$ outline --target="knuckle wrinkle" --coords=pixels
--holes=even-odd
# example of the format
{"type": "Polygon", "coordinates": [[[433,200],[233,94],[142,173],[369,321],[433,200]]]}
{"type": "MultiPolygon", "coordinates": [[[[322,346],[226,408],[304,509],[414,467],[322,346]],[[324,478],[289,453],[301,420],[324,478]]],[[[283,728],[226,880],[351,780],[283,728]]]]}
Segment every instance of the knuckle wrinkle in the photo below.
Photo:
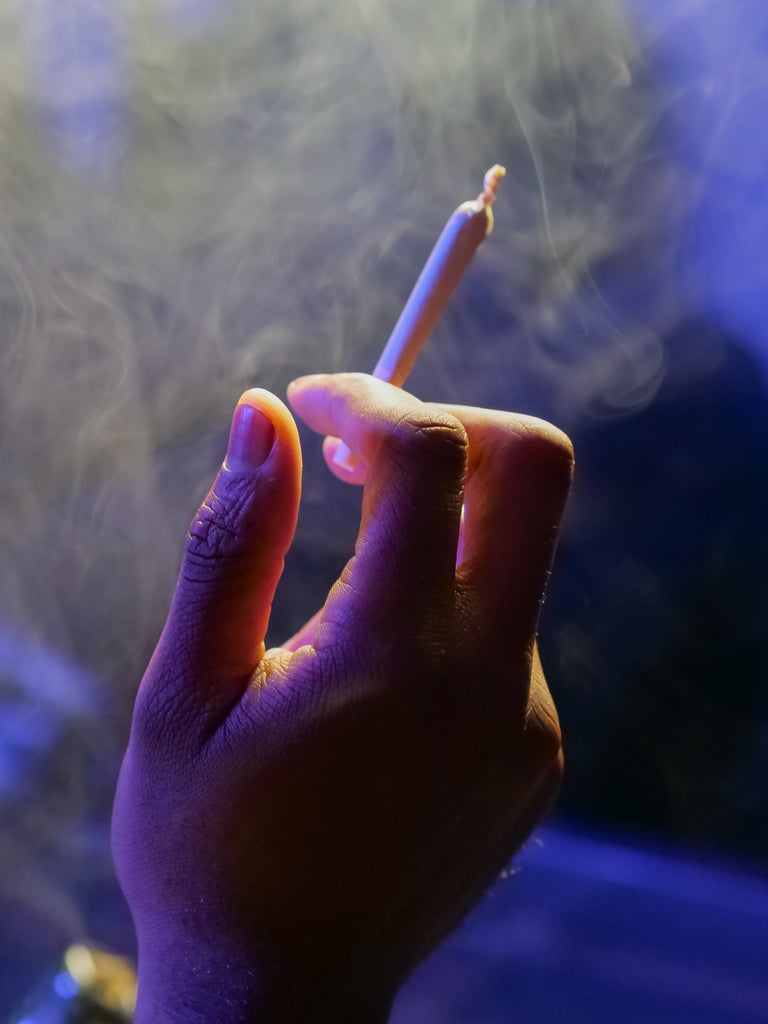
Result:
{"type": "Polygon", "coordinates": [[[440,463],[455,464],[460,467],[464,465],[468,444],[466,431],[458,419],[449,414],[430,409],[422,414],[407,413],[393,425],[389,439],[389,443],[406,455],[440,463]]]}

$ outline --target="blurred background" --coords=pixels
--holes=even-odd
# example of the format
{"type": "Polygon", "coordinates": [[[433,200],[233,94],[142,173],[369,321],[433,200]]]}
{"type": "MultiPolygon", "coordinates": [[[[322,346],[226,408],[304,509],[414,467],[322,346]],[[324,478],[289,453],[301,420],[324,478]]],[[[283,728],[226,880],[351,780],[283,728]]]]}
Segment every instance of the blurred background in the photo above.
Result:
{"type": "MultiPolygon", "coordinates": [[[[232,407],[243,388],[258,384],[279,393],[299,372],[370,369],[444,221],[459,202],[476,196],[487,166],[506,164],[495,223],[408,383],[418,397],[523,411],[550,419],[573,436],[578,473],[542,631],[542,655],[563,722],[568,775],[554,816],[459,932],[416,974],[395,1008],[396,1023],[749,1022],[768,1019],[768,604],[765,581],[768,559],[768,6],[751,0],[333,0],[0,0],[0,702],[0,1020],[43,1021],[33,1008],[72,943],[83,942],[131,956],[134,938],[108,854],[110,808],[136,688],[165,616],[188,521],[222,461],[232,407]]],[[[318,439],[304,432],[306,470],[300,527],[274,608],[271,643],[290,635],[320,604],[352,550],[361,495],[329,476],[318,439]]]]}

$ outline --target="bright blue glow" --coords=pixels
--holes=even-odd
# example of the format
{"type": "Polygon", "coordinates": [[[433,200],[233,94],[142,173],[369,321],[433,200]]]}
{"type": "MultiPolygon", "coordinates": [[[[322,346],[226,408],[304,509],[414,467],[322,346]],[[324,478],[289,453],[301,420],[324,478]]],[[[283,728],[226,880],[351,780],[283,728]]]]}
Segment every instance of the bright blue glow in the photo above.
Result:
{"type": "Polygon", "coordinates": [[[0,673],[20,694],[28,699],[37,699],[41,705],[59,712],[71,712],[75,714],[89,714],[97,708],[99,683],[83,669],[64,658],[55,651],[13,630],[0,621],[0,673]]]}
{"type": "Polygon", "coordinates": [[[672,850],[646,850],[615,841],[551,828],[541,828],[537,833],[537,838],[522,851],[518,859],[519,864],[531,863],[574,878],[591,879],[603,886],[621,886],[672,897],[681,904],[695,904],[726,912],[753,915],[768,921],[768,882],[719,865],[709,866],[686,859],[683,853],[672,850]]]}
{"type": "Polygon", "coordinates": [[[65,971],[60,973],[54,978],[53,985],[56,994],[63,999],[72,999],[79,993],[79,986],[76,980],[70,973],[65,971]]]}

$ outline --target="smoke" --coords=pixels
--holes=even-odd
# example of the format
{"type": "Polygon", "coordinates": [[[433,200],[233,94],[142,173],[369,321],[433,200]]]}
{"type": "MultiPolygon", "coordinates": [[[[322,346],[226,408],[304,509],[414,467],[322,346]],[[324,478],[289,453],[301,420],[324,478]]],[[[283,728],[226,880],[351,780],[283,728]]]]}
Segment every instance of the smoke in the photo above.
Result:
{"type": "Polygon", "coordinates": [[[12,565],[1,583],[4,614],[104,674],[119,659],[145,654],[173,576],[179,531],[220,457],[229,411],[240,389],[256,382],[279,388],[297,371],[369,367],[442,223],[458,202],[477,193],[484,169],[497,159],[510,168],[497,207],[497,229],[479,255],[460,307],[431,346],[417,383],[426,397],[481,401],[490,364],[505,378],[544,382],[561,412],[642,404],[658,380],[664,357],[657,337],[671,314],[665,289],[680,209],[672,167],[653,135],[657,112],[635,29],[611,2],[417,5],[369,0],[329,5],[317,2],[203,5],[183,32],[185,4],[79,3],[4,5],[0,123],[6,158],[0,184],[0,302],[3,332],[1,395],[3,466],[12,482],[0,529],[12,565]],[[632,252],[634,288],[654,295],[641,323],[603,295],[604,267],[632,252]],[[458,388],[455,368],[464,366],[467,335],[483,342],[458,388]]]}
{"type": "MultiPolygon", "coordinates": [[[[0,626],[65,659],[95,683],[100,700],[56,707],[68,735],[38,750],[40,779],[75,773],[77,795],[40,803],[38,821],[23,833],[30,850],[44,834],[43,873],[64,892],[77,888],[63,838],[90,820],[99,838],[89,854],[104,868],[109,804],[135,688],[167,607],[186,524],[221,460],[231,408],[241,390],[256,383],[280,392],[298,372],[370,368],[444,220],[459,202],[477,195],[485,168],[498,161],[509,169],[495,211],[497,225],[413,378],[415,391],[429,399],[521,407],[568,423],[585,416],[623,415],[648,403],[664,374],[662,334],[680,315],[677,246],[692,194],[666,143],[665,109],[640,29],[614,0],[478,1],[320,0],[164,0],[1,0],[0,5],[0,463],[6,483],[0,514],[0,626]]],[[[288,634],[311,612],[344,558],[354,532],[355,496],[334,487],[309,458],[306,512],[275,615],[276,628],[288,634]],[[330,507],[345,525],[329,531],[330,507]]],[[[4,698],[40,710],[50,699],[22,670],[28,653],[3,666],[4,698]]],[[[10,787],[3,800],[37,800],[10,787]]],[[[9,863],[10,838],[2,837],[0,863],[9,863]]]]}

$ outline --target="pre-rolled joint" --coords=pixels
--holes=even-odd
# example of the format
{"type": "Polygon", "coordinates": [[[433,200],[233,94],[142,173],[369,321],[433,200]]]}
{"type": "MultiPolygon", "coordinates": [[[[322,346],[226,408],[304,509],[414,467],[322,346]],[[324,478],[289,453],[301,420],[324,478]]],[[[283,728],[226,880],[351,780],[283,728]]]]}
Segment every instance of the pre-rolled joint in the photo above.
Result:
{"type": "MultiPolygon", "coordinates": [[[[502,165],[495,164],[485,173],[482,191],[477,198],[461,204],[448,221],[429,256],[373,371],[373,376],[402,387],[419,352],[434,328],[457,284],[484,238],[492,231],[494,221],[491,207],[496,198],[500,181],[507,172],[502,165]]],[[[346,444],[341,443],[332,457],[332,462],[346,471],[354,470],[358,460],[346,444]]]]}

